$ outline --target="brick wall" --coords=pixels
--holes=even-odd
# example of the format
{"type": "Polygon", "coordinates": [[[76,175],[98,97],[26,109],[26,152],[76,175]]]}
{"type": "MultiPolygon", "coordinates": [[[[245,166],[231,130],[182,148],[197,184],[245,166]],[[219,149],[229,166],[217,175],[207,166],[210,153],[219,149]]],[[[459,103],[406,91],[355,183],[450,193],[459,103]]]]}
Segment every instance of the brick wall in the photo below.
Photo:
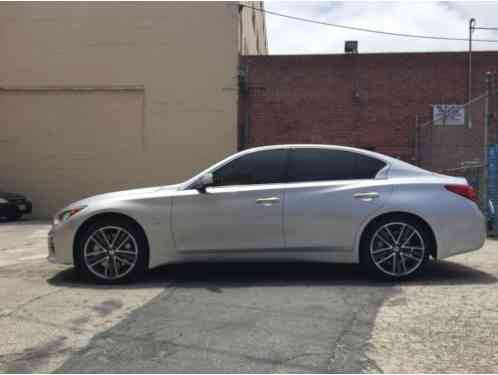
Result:
{"type": "MultiPolygon", "coordinates": [[[[239,101],[239,147],[244,148],[260,145],[283,143],[327,143],[369,148],[413,162],[417,158],[415,135],[416,114],[423,121],[432,118],[432,104],[461,104],[467,100],[467,54],[463,52],[451,53],[415,53],[336,55],[245,56],[241,58],[241,71],[246,73],[246,83],[242,85],[239,101]]],[[[496,72],[498,65],[498,52],[478,52],[473,54],[473,94],[477,96],[485,90],[485,71],[496,72]]],[[[464,141],[474,152],[482,142],[482,121],[475,119],[472,131],[450,130],[452,137],[456,137],[458,141],[449,142],[447,147],[459,147],[459,142],[464,141]]],[[[437,154],[442,158],[453,151],[449,149],[437,154]]],[[[438,141],[437,148],[445,147],[444,141],[438,141]]]]}

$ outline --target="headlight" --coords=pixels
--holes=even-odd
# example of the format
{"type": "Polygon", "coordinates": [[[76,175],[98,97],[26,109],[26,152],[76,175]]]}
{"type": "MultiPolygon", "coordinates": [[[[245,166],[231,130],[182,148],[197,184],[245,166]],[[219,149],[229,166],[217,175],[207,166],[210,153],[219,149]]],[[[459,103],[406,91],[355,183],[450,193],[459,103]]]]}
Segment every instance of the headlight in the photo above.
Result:
{"type": "Polygon", "coordinates": [[[0,203],[8,203],[8,201],[6,199],[0,198],[0,203]]]}
{"type": "Polygon", "coordinates": [[[53,222],[54,225],[57,225],[67,220],[85,208],[87,207],[85,206],[79,206],[81,207],[76,207],[71,209],[65,210],[55,216],[53,222]]]}

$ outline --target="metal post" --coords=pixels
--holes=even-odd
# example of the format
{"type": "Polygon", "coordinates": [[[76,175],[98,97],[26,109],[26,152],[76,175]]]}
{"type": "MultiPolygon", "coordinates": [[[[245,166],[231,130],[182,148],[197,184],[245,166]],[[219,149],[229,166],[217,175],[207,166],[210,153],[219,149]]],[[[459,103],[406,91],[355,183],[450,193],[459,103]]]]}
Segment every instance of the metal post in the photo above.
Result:
{"type": "MultiPolygon", "coordinates": [[[[492,105],[491,115],[493,120],[494,120],[494,124],[496,124],[497,117],[498,103],[498,76],[495,71],[494,75],[493,73],[494,78],[492,88],[492,92],[491,99],[493,100],[492,105]]],[[[498,126],[496,126],[496,130],[494,142],[496,144],[498,144],[498,126]]]]}
{"type": "Polygon", "coordinates": [[[482,199],[483,211],[487,214],[488,202],[488,187],[487,183],[488,166],[488,131],[490,115],[489,110],[489,99],[491,91],[491,73],[487,71],[486,76],[486,90],[484,114],[483,135],[483,145],[484,149],[483,156],[483,163],[482,184],[481,195],[482,199]]]}
{"type": "MultiPolygon", "coordinates": [[[[472,34],[474,30],[476,21],[474,17],[469,20],[469,42],[468,65],[468,85],[467,98],[467,102],[470,102],[472,98],[472,34]]],[[[468,112],[467,119],[468,123],[467,124],[468,128],[472,128],[472,115],[470,109],[468,112]]]]}
{"type": "Polygon", "coordinates": [[[415,123],[415,140],[414,144],[415,148],[415,164],[418,166],[420,166],[419,154],[419,123],[418,114],[416,114],[415,123]]]}

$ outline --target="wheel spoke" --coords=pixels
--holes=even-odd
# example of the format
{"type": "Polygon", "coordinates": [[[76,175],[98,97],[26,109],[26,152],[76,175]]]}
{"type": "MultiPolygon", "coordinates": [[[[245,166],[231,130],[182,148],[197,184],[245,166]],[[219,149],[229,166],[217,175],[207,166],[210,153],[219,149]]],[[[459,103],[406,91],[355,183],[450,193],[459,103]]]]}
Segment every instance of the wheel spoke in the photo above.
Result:
{"type": "Polygon", "coordinates": [[[109,274],[110,264],[109,260],[108,260],[104,267],[105,267],[105,277],[109,277],[109,274]]]}
{"type": "Polygon", "coordinates": [[[404,256],[417,262],[420,261],[421,257],[417,257],[411,254],[405,253],[403,253],[404,256]]]}
{"type": "Polygon", "coordinates": [[[391,253],[390,255],[384,258],[379,261],[376,262],[377,265],[379,265],[390,259],[394,256],[394,253],[391,253]]]}
{"type": "Polygon", "coordinates": [[[108,247],[108,248],[112,248],[111,244],[108,238],[103,229],[101,229],[97,231],[101,234],[105,241],[108,247]]]}
{"type": "Polygon", "coordinates": [[[96,261],[92,262],[94,263],[89,264],[90,267],[94,267],[95,265],[100,264],[104,261],[107,260],[107,257],[105,256],[101,258],[96,261]]]}
{"type": "Polygon", "coordinates": [[[374,255],[385,251],[392,250],[392,247],[386,247],[388,248],[383,248],[377,249],[373,251],[372,252],[373,256],[374,255]]]}
{"type": "Polygon", "coordinates": [[[118,246],[116,246],[115,251],[121,250],[121,247],[127,242],[130,237],[128,233],[126,233],[124,239],[120,242],[118,246]]]}
{"type": "Polygon", "coordinates": [[[403,253],[400,253],[400,257],[401,263],[400,261],[402,268],[403,272],[406,273],[407,271],[407,269],[405,259],[403,253]]]}
{"type": "Polygon", "coordinates": [[[396,241],[397,244],[399,244],[401,240],[404,233],[405,229],[407,226],[406,224],[402,224],[402,228],[401,228],[400,232],[396,241]]]}
{"type": "Polygon", "coordinates": [[[416,232],[412,227],[412,232],[410,234],[405,240],[401,246],[402,248],[407,245],[413,236],[416,232]]]}
{"type": "Polygon", "coordinates": [[[133,263],[127,260],[126,259],[119,256],[115,256],[116,259],[123,263],[128,265],[132,265],[133,263]]]}
{"type": "Polygon", "coordinates": [[[118,275],[118,266],[116,261],[116,257],[113,257],[113,264],[114,274],[115,276],[118,275]]]}
{"type": "Polygon", "coordinates": [[[94,256],[102,254],[106,253],[105,252],[105,250],[104,250],[100,249],[102,250],[97,250],[93,252],[88,253],[84,254],[88,257],[94,256]]]}
{"type": "Polygon", "coordinates": [[[392,248],[393,244],[394,243],[392,243],[383,237],[380,233],[379,231],[376,236],[376,238],[378,238],[382,241],[388,246],[392,248]]]}
{"type": "Polygon", "coordinates": [[[115,250],[115,253],[124,254],[131,255],[135,256],[136,254],[136,252],[125,250],[115,250]]]}
{"type": "Polygon", "coordinates": [[[393,244],[396,244],[396,240],[393,234],[389,229],[388,226],[384,226],[384,229],[388,234],[391,239],[393,244]]]}
{"type": "Polygon", "coordinates": [[[105,250],[105,246],[102,245],[99,239],[98,241],[97,238],[95,234],[93,235],[92,235],[90,239],[96,244],[97,244],[97,245],[100,249],[105,250]]]}
{"type": "Polygon", "coordinates": [[[396,269],[397,261],[396,263],[397,258],[396,253],[392,254],[394,255],[393,258],[393,265],[392,269],[393,273],[396,273],[396,269]]]}
{"type": "Polygon", "coordinates": [[[114,247],[115,243],[122,231],[121,229],[118,229],[112,240],[111,245],[111,250],[114,247]]]}
{"type": "Polygon", "coordinates": [[[402,249],[416,250],[423,251],[424,249],[423,247],[417,246],[402,246],[402,249]]]}

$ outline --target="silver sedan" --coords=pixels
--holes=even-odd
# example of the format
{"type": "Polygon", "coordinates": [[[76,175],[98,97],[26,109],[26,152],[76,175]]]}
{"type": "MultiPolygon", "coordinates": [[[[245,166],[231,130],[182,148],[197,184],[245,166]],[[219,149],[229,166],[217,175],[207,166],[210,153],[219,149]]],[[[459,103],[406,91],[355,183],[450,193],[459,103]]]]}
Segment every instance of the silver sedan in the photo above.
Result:
{"type": "Polygon", "coordinates": [[[290,260],[353,263],[360,263],[373,275],[393,279],[401,279],[422,272],[430,257],[439,259],[481,248],[485,239],[485,218],[476,204],[475,192],[465,179],[435,174],[388,156],[365,150],[346,147],[319,145],[278,145],[245,150],[227,158],[180,184],[130,190],[99,195],[73,203],[56,214],[49,236],[49,261],[73,265],[85,275],[98,282],[112,283],[135,280],[148,269],[164,264],[187,261],[261,260],[265,261],[290,260]]]}

